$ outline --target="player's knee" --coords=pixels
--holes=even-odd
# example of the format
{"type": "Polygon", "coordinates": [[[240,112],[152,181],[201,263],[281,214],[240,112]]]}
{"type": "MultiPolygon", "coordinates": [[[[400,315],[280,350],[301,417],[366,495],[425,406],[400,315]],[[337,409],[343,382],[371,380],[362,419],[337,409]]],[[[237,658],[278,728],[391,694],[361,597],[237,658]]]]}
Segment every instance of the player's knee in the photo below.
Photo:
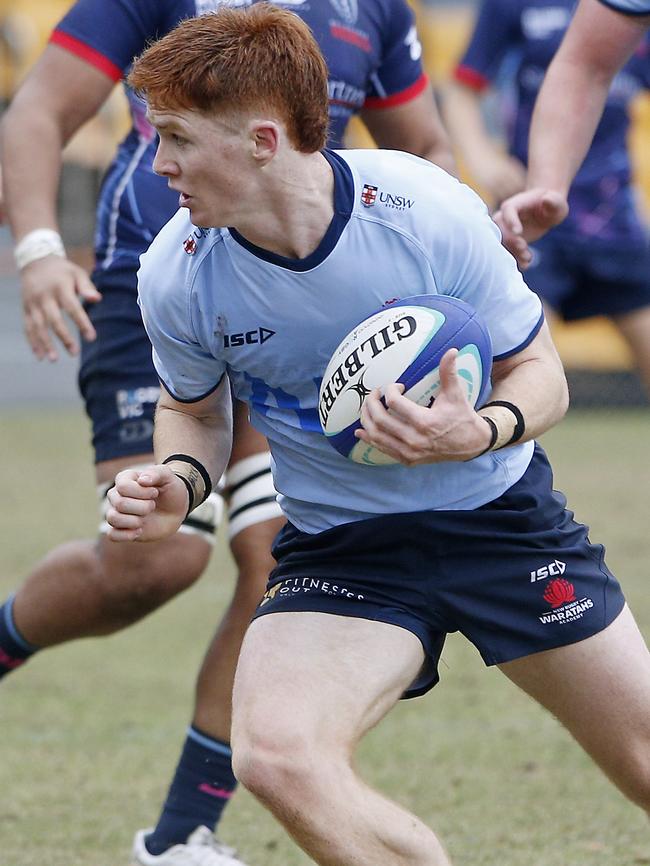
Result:
{"type": "Polygon", "coordinates": [[[210,547],[198,539],[178,536],[163,543],[146,545],[117,545],[105,539],[100,540],[101,574],[99,580],[100,605],[104,620],[109,628],[119,628],[139,620],[193,584],[204,570],[209,558],[210,547]]]}
{"type": "Polygon", "coordinates": [[[255,737],[241,736],[233,739],[233,770],[240,783],[260,800],[270,806],[277,805],[280,798],[286,804],[303,802],[320,787],[318,781],[322,775],[326,757],[315,745],[309,745],[299,731],[294,730],[293,734],[288,731],[275,735],[266,733],[255,737]]]}

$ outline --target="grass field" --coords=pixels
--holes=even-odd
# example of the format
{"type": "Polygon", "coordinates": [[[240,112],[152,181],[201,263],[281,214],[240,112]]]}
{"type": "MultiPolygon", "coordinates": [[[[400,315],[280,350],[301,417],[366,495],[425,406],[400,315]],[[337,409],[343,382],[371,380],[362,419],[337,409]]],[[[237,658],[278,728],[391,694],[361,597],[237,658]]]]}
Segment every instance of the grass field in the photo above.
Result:
{"type": "MultiPolygon", "coordinates": [[[[220,544],[207,575],[192,590],[138,626],[109,639],[78,642],[43,654],[0,685],[0,866],[126,866],[133,831],[155,820],[190,714],[193,677],[213,626],[226,602],[233,575],[228,555],[220,544]]],[[[473,648],[455,635],[447,643],[441,684],[427,697],[401,704],[364,742],[358,762],[366,779],[410,808],[437,829],[458,866],[634,866],[650,863],[650,835],[644,816],[609,786],[555,721],[514,688],[495,670],[486,670],[473,648]]],[[[556,485],[566,491],[577,516],[591,524],[593,538],[607,542],[609,563],[622,581],[645,634],[650,635],[648,508],[650,413],[574,414],[543,440],[556,467],[556,485]]],[[[2,467],[0,590],[4,597],[37,558],[60,540],[93,533],[96,523],[85,421],[75,413],[47,414],[5,413],[0,424],[2,467]]],[[[221,836],[238,846],[252,866],[303,866],[309,861],[245,792],[239,792],[224,819],[221,836]]]]}

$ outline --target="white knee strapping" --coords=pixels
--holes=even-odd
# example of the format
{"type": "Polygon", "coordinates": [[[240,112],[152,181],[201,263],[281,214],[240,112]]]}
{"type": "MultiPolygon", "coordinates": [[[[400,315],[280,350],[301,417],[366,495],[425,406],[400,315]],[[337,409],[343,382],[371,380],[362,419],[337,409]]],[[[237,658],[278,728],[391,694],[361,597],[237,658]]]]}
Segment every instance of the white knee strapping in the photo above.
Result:
{"type": "Polygon", "coordinates": [[[240,460],[228,469],[225,477],[226,495],[228,505],[229,535],[231,539],[242,530],[252,525],[283,516],[277,501],[270,468],[270,452],[263,452],[240,460]]]}
{"type": "MultiPolygon", "coordinates": [[[[213,491],[203,504],[192,511],[180,527],[178,531],[182,533],[199,535],[211,544],[214,544],[216,530],[220,524],[223,517],[224,507],[223,498],[219,492],[213,491]]],[[[99,534],[105,534],[110,528],[106,520],[108,505],[107,494],[115,482],[111,482],[97,485],[100,517],[99,534]]],[[[145,465],[136,465],[128,468],[139,470],[146,469],[145,465]]]]}

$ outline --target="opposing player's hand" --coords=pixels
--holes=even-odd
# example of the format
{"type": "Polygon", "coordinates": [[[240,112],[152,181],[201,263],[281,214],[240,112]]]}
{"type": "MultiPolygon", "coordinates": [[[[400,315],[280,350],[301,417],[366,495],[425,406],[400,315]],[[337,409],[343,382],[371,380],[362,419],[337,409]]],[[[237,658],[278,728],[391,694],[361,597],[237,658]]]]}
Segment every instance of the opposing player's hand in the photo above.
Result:
{"type": "Polygon", "coordinates": [[[565,219],[569,210],[566,198],[559,192],[541,188],[533,188],[517,194],[503,201],[499,209],[493,216],[502,233],[502,243],[516,259],[520,268],[524,270],[530,263],[532,256],[528,244],[536,240],[565,219]]]}
{"type": "Polygon", "coordinates": [[[96,339],[96,332],[82,305],[84,301],[94,303],[101,301],[101,295],[91,281],[85,270],[67,259],[51,255],[32,262],[21,271],[22,294],[25,332],[32,351],[39,360],[46,358],[55,362],[58,358],[54,337],[58,338],[70,355],[78,355],[79,344],[63,314],[67,314],[85,340],[96,339]]]}
{"type": "Polygon", "coordinates": [[[422,407],[403,396],[403,386],[395,384],[387,386],[383,397],[377,388],[365,399],[361,412],[362,429],[355,432],[357,437],[408,466],[429,463],[467,460],[478,455],[488,446],[490,439],[489,427],[468,402],[465,389],[456,372],[457,349],[451,349],[442,357],[440,365],[440,388],[432,407],[422,407]]]}
{"type": "Polygon", "coordinates": [[[156,541],[174,534],[184,520],[188,505],[188,492],[183,482],[166,465],[158,465],[141,470],[127,469],[116,475],[115,485],[108,493],[109,507],[107,513],[107,520],[110,526],[108,537],[114,541],[156,541]]]}

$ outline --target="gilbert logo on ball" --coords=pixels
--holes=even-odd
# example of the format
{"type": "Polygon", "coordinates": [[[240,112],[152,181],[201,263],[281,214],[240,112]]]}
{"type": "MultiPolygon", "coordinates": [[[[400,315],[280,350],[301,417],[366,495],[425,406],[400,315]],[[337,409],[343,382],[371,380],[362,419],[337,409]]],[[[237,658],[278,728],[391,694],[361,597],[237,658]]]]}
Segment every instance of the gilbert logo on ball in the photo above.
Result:
{"type": "Polygon", "coordinates": [[[360,425],[360,411],[366,396],[375,388],[396,382],[405,385],[405,396],[422,406],[431,406],[440,387],[439,362],[449,348],[459,349],[456,364],[458,376],[465,389],[468,401],[474,406],[483,402],[490,386],[492,347],[488,330],[471,306],[460,300],[446,295],[420,295],[403,299],[375,313],[363,321],[346,336],[334,352],[323,376],[319,396],[319,418],[325,435],[337,451],[356,462],[371,465],[386,465],[396,461],[353,436],[360,425]]]}

